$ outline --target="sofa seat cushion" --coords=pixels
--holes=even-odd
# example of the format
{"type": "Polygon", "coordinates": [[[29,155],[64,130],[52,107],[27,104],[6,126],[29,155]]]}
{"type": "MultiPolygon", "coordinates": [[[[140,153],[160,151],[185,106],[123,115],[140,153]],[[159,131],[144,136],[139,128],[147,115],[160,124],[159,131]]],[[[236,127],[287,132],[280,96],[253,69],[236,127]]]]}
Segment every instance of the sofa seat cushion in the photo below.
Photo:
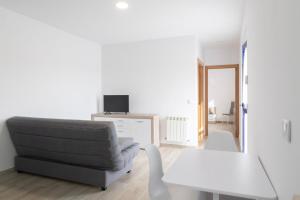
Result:
{"type": "Polygon", "coordinates": [[[135,144],[134,140],[132,139],[134,138],[126,137],[119,137],[118,139],[118,143],[121,150],[122,151],[126,149],[135,144]]]}

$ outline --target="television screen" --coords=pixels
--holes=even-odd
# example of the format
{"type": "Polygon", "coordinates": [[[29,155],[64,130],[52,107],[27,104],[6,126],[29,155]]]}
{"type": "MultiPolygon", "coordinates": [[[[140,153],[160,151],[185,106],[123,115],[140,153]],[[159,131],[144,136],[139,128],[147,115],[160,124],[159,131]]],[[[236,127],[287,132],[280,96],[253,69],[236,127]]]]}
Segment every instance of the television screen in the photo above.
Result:
{"type": "Polygon", "coordinates": [[[129,95],[104,95],[104,112],[109,112],[107,113],[114,112],[123,112],[128,113],[129,111],[129,95]]]}

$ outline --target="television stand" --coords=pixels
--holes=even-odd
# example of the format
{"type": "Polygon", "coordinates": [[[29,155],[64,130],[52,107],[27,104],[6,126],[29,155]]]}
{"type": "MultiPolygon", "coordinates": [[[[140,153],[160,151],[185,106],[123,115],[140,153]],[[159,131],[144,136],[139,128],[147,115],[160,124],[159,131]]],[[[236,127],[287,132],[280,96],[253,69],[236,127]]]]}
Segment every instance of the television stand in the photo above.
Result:
{"type": "Polygon", "coordinates": [[[97,114],[92,114],[91,119],[94,121],[111,121],[115,123],[117,134],[120,137],[132,137],[136,142],[140,143],[141,148],[143,148],[148,144],[153,144],[157,146],[161,145],[160,144],[159,133],[159,115],[148,114],[118,113],[109,113],[111,114],[103,113],[95,113],[97,114]]]}

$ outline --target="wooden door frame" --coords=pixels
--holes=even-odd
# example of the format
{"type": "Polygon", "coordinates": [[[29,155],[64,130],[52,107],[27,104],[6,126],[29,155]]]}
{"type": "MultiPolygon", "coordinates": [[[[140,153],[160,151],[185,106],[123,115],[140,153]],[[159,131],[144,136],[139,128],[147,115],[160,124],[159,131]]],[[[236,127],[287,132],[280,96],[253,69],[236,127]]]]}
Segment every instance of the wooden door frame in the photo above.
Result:
{"type": "Polygon", "coordinates": [[[227,69],[235,69],[235,112],[236,130],[235,135],[238,139],[239,138],[240,120],[240,115],[239,117],[240,109],[240,105],[239,107],[240,101],[240,69],[239,64],[230,64],[228,65],[219,65],[209,66],[205,66],[205,135],[208,136],[208,70],[227,69]]]}
{"type": "Polygon", "coordinates": [[[198,113],[198,132],[197,130],[198,136],[198,142],[201,143],[202,137],[203,136],[204,136],[205,125],[204,112],[204,74],[204,62],[200,59],[198,57],[197,63],[198,61],[198,105],[197,109],[198,113]]]}

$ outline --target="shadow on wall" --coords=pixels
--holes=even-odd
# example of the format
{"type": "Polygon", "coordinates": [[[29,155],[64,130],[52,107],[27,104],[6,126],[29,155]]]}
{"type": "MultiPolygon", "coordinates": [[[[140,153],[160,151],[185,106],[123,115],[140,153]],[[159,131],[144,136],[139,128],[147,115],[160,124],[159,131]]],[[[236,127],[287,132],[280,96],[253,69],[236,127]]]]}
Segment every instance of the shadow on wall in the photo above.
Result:
{"type": "Polygon", "coordinates": [[[14,165],[14,158],[16,154],[15,150],[12,143],[8,130],[6,124],[6,120],[1,120],[0,123],[0,161],[1,159],[0,166],[0,171],[2,171],[13,167],[14,165]]]}

